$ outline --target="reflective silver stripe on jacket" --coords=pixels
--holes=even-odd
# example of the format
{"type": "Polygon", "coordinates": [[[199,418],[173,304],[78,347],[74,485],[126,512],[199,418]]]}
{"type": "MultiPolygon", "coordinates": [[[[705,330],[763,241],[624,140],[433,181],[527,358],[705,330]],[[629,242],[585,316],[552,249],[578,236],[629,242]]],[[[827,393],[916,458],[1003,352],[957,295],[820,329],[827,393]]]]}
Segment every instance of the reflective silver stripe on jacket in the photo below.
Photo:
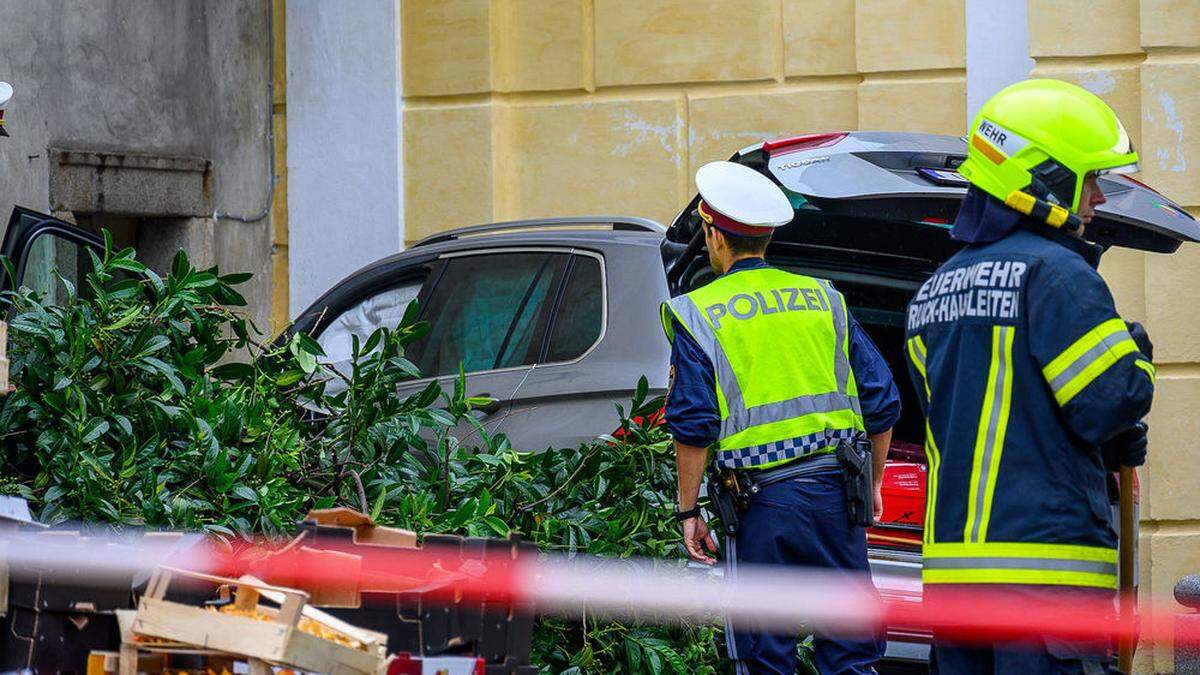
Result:
{"type": "Polygon", "coordinates": [[[728,416],[722,421],[721,436],[727,438],[750,428],[815,413],[829,413],[850,408],[861,418],[861,408],[857,397],[848,394],[849,382],[852,372],[846,352],[847,326],[845,307],[839,294],[826,282],[822,282],[832,307],[836,346],[834,362],[838,391],[812,395],[803,395],[791,399],[747,407],[738,380],[724,351],[711,326],[705,319],[700,309],[691,298],[685,295],[672,298],[670,304],[676,316],[686,327],[713,365],[718,385],[725,399],[728,416]]]}
{"type": "Polygon", "coordinates": [[[1051,391],[1059,392],[1078,375],[1096,361],[1125,341],[1133,341],[1127,330],[1120,330],[1104,337],[1095,345],[1080,355],[1061,373],[1050,382],[1051,391]]]}
{"type": "MultiPolygon", "coordinates": [[[[825,290],[830,304],[835,331],[835,343],[834,366],[839,394],[848,395],[850,377],[852,377],[852,370],[848,355],[848,330],[849,324],[844,299],[839,292],[835,290],[829,280],[817,279],[817,283],[825,290]]],[[[851,401],[851,406],[857,416],[862,417],[859,401],[857,397],[849,397],[851,401]]]]}
{"type": "Polygon", "coordinates": [[[1002,450],[997,448],[998,430],[1002,423],[1001,416],[1006,401],[1003,392],[1010,365],[1011,349],[1004,349],[1009,336],[1016,329],[1010,326],[998,326],[996,338],[996,369],[994,382],[990,382],[992,389],[992,404],[988,414],[976,491],[972,498],[974,502],[974,518],[971,524],[971,530],[968,534],[970,542],[976,543],[980,541],[982,523],[984,519],[987,488],[991,479],[992,458],[995,453],[1002,450]]]}
{"type": "Polygon", "coordinates": [[[1118,571],[1117,563],[1091,560],[1054,559],[1025,557],[924,557],[923,562],[924,569],[1025,569],[1043,571],[1064,571],[1116,575],[1118,571]]]}

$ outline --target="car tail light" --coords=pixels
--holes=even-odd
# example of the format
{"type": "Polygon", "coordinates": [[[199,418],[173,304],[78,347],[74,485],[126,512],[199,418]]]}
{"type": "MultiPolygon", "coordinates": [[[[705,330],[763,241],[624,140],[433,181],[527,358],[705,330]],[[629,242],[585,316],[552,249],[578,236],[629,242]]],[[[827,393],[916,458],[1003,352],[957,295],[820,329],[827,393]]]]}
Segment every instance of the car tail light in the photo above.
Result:
{"type": "Polygon", "coordinates": [[[833,133],[824,133],[810,134],[764,142],[762,147],[765,152],[772,154],[781,150],[794,151],[815,149],[834,145],[848,135],[847,132],[835,132],[833,133]]]}

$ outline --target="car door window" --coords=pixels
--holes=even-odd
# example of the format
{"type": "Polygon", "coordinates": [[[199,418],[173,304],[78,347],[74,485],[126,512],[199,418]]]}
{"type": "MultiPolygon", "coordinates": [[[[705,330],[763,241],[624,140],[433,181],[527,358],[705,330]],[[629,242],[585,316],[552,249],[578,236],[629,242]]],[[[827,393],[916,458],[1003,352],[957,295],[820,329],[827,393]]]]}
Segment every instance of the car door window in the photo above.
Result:
{"type": "Polygon", "coordinates": [[[89,289],[79,281],[92,269],[91,259],[84,244],[51,234],[42,234],[32,238],[26,255],[20,285],[35,291],[40,295],[44,304],[53,305],[62,303],[65,299],[66,289],[55,274],[60,275],[82,293],[89,289]]]}
{"type": "Polygon", "coordinates": [[[473,255],[449,258],[437,284],[431,291],[421,316],[431,324],[430,332],[410,349],[410,357],[424,376],[439,376],[457,373],[460,362],[467,373],[531,364],[535,361],[544,331],[545,316],[556,293],[558,281],[569,255],[540,252],[514,252],[473,255]]]}
{"type": "Polygon", "coordinates": [[[561,277],[569,257],[565,255],[553,255],[548,257],[544,267],[527,291],[527,297],[509,330],[511,334],[506,343],[502,345],[496,364],[497,369],[536,363],[541,339],[535,340],[533,336],[544,334],[544,327],[550,316],[549,309],[553,300],[553,293],[561,283],[561,277]]]}
{"type": "Polygon", "coordinates": [[[324,351],[328,362],[335,364],[348,363],[352,358],[353,338],[357,335],[360,345],[379,327],[395,328],[401,321],[409,304],[417,298],[424,280],[423,276],[370,296],[357,303],[331,321],[316,339],[324,351]]]}
{"type": "Polygon", "coordinates": [[[574,259],[552,328],[545,360],[549,362],[570,361],[583,355],[598,341],[603,331],[604,319],[604,284],[600,261],[593,257],[577,255],[574,259]]]}

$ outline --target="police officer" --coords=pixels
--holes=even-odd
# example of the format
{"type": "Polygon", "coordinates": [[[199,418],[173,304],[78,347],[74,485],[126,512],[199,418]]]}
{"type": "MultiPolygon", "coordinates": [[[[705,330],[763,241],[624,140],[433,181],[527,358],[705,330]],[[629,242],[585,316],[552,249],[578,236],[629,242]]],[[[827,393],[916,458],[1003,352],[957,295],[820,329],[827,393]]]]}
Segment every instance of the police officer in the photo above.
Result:
{"type": "MultiPolygon", "coordinates": [[[[874,514],[882,513],[880,486],[892,428],[900,415],[899,395],[885,361],[848,311],[844,297],[826,281],[773,268],[762,258],[774,229],[791,221],[794,211],[782,190],[763,174],[729,161],[705,164],[695,176],[701,199],[698,210],[712,267],[719,279],[663,305],[663,325],[672,344],[672,383],[666,405],[667,426],[674,438],[679,472],[679,519],[689,557],[713,565],[718,546],[697,506],[700,483],[709,462],[763,485],[740,518],[737,536],[728,540],[724,552],[727,575],[739,564],[811,566],[847,570],[856,581],[869,572],[864,528],[850,523],[842,475],[833,453],[839,441],[870,433],[874,469],[874,514]]],[[[797,636],[773,634],[754,624],[738,625],[734,631],[727,624],[727,644],[738,673],[794,673],[797,636]]],[[[877,634],[863,639],[816,639],[816,661],[822,673],[872,673],[885,643],[877,634]]]]}
{"type": "MultiPolygon", "coordinates": [[[[1044,78],[1013,84],[983,105],[969,134],[968,158],[958,170],[971,184],[950,234],[966,244],[921,287],[908,308],[906,343],[911,373],[928,420],[926,446],[930,467],[923,570],[926,598],[934,605],[954,599],[956,589],[999,590],[1035,610],[1040,602],[1069,606],[1071,599],[1109,604],[1117,582],[1117,545],[1106,488],[1106,472],[1144,463],[1146,428],[1138,422],[1150,409],[1155,374],[1148,340],[1139,325],[1128,326],[1117,313],[1109,290],[1096,270],[1102,250],[1083,238],[1096,206],[1106,201],[1096,180],[1101,173],[1136,171],[1138,158],[1116,114],[1096,96],[1075,85],[1044,78]]],[[[993,643],[966,648],[935,637],[937,666],[944,673],[1101,673],[1109,664],[1108,644],[1071,641],[1050,636],[1030,644],[993,643]]]]}

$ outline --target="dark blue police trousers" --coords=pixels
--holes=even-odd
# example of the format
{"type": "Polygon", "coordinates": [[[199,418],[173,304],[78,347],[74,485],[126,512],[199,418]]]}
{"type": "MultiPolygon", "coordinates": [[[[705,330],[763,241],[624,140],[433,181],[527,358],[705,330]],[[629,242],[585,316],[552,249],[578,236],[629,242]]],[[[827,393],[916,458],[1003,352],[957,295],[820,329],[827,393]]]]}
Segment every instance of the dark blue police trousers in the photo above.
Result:
{"type": "MultiPolygon", "coordinates": [[[[847,570],[847,576],[860,582],[869,571],[865,529],[850,524],[846,503],[845,487],[840,472],[834,472],[787,480],[765,486],[741,518],[732,561],[727,561],[727,573],[736,576],[736,565],[779,565],[847,570]]],[[[798,635],[794,634],[771,634],[751,621],[735,623],[730,649],[738,673],[791,675],[795,672],[798,635]]],[[[816,635],[814,641],[816,663],[822,675],[874,673],[873,663],[882,656],[886,642],[880,630],[876,635],[858,639],[816,635]]]]}

